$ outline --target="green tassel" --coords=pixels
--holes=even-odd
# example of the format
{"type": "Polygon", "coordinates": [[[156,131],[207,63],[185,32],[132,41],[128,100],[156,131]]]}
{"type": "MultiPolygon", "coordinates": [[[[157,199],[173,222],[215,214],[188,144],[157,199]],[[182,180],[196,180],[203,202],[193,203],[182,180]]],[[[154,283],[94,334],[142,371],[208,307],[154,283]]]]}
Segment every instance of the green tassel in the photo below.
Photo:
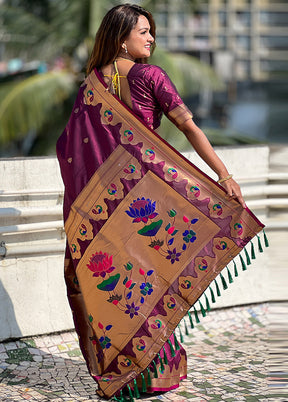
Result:
{"type": "Polygon", "coordinates": [[[158,378],[157,366],[155,360],[153,360],[154,372],[154,378],[158,378]]]}
{"type": "Polygon", "coordinates": [[[260,237],[257,235],[258,241],[258,248],[260,253],[264,252],[263,251],[263,249],[261,243],[260,237]]]}
{"type": "Polygon", "coordinates": [[[161,357],[159,353],[158,352],[158,356],[160,364],[160,368],[161,372],[164,372],[165,370],[165,368],[161,357]]]}
{"type": "Polygon", "coordinates": [[[245,264],[244,260],[241,254],[239,254],[240,259],[241,261],[242,269],[243,271],[247,270],[247,268],[245,264]]]}
{"type": "Polygon", "coordinates": [[[147,383],[148,387],[151,387],[152,384],[151,379],[150,370],[148,366],[147,368],[147,383]]]}
{"type": "Polygon", "coordinates": [[[183,335],[179,324],[178,326],[180,337],[180,342],[183,343],[184,339],[183,340],[183,335]]]}
{"type": "Polygon", "coordinates": [[[249,255],[245,247],[244,246],[244,250],[246,258],[247,265],[251,265],[251,263],[249,255]]]}
{"type": "Polygon", "coordinates": [[[220,273],[221,283],[222,281],[223,290],[225,290],[229,287],[228,286],[224,277],[222,274],[223,273],[220,273]]]}
{"type": "Polygon", "coordinates": [[[193,307],[194,311],[194,312],[196,323],[200,323],[200,322],[197,311],[196,311],[195,307],[193,307]]]}
{"type": "Polygon", "coordinates": [[[206,316],[206,312],[200,300],[199,301],[200,307],[202,316],[205,317],[206,316]]]}
{"type": "Polygon", "coordinates": [[[264,230],[263,228],[264,242],[266,248],[270,246],[269,245],[268,239],[264,230]]]}
{"type": "MultiPolygon", "coordinates": [[[[188,336],[189,334],[189,332],[185,319],[184,320],[185,334],[186,335],[188,336]]],[[[182,339],[181,342],[183,342],[182,339]]]]}
{"type": "Polygon", "coordinates": [[[137,399],[141,398],[140,397],[140,395],[136,379],[134,379],[134,397],[137,399]]]}
{"type": "Polygon", "coordinates": [[[172,344],[169,338],[167,341],[170,347],[172,357],[175,357],[175,352],[172,344]]]}
{"type": "Polygon", "coordinates": [[[234,268],[234,276],[237,277],[238,277],[238,272],[235,260],[233,260],[234,268]]]}
{"type": "Polygon", "coordinates": [[[134,402],[134,400],[133,396],[132,391],[129,385],[127,383],[127,388],[129,393],[130,401],[130,402],[134,402]]]}
{"type": "Polygon", "coordinates": [[[146,383],[145,378],[143,373],[141,373],[142,383],[142,387],[141,391],[144,393],[148,392],[147,391],[146,383]]]}
{"type": "Polygon", "coordinates": [[[255,251],[253,242],[251,241],[250,240],[251,248],[251,257],[253,260],[256,259],[255,255],[255,251]]]}
{"type": "Polygon", "coordinates": [[[206,311],[211,311],[211,309],[207,295],[204,293],[205,300],[206,304],[206,311]]]}
{"type": "Polygon", "coordinates": [[[215,283],[217,296],[219,296],[220,298],[221,295],[219,287],[217,282],[215,278],[214,281],[215,283]]]}
{"type": "Polygon", "coordinates": [[[194,327],[193,321],[192,318],[190,311],[188,311],[188,315],[190,323],[191,329],[195,328],[194,327]]]}
{"type": "Polygon", "coordinates": [[[112,400],[114,401],[121,402],[125,402],[126,399],[124,398],[122,390],[120,392],[120,396],[116,397],[115,395],[112,400]]]}
{"type": "Polygon", "coordinates": [[[214,293],[212,288],[209,286],[211,298],[212,303],[215,303],[216,302],[214,293]]]}
{"type": "Polygon", "coordinates": [[[227,268],[228,278],[230,284],[233,283],[233,279],[230,271],[228,267],[225,268],[227,268]]]}
{"type": "Polygon", "coordinates": [[[167,366],[168,362],[166,351],[164,345],[162,349],[163,351],[164,358],[164,362],[167,366]]]}
{"type": "Polygon", "coordinates": [[[173,334],[174,338],[174,342],[175,350],[180,350],[180,346],[176,336],[175,332],[175,330],[173,334]]]}

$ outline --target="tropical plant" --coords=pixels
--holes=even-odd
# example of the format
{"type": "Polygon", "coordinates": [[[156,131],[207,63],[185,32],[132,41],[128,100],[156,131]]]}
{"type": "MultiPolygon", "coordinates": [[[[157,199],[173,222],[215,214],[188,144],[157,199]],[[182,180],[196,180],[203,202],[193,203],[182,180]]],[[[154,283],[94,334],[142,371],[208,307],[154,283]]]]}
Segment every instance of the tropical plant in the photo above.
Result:
{"type": "MultiPolygon", "coordinates": [[[[50,67],[55,59],[59,57],[65,58],[66,70],[45,73],[26,78],[5,83],[0,85],[0,147],[5,150],[5,145],[18,141],[20,145],[30,131],[38,133],[35,137],[38,142],[41,136],[44,142],[49,142],[53,144],[53,152],[56,139],[63,128],[67,119],[67,115],[60,121],[58,127],[51,127],[51,115],[55,115],[55,120],[60,119],[59,108],[63,103],[75,90],[79,81],[79,66],[84,65],[89,51],[89,47],[94,40],[89,40],[94,34],[104,13],[119,1],[87,0],[60,0],[56,2],[51,0],[6,0],[0,10],[0,18],[3,22],[2,26],[10,40],[7,52],[11,58],[18,55],[25,60],[30,60],[41,55],[41,61],[45,61],[50,67]]],[[[152,63],[158,64],[168,72],[182,96],[187,96],[199,91],[203,85],[213,90],[221,86],[220,82],[211,68],[197,59],[185,54],[170,54],[158,48],[153,56],[152,63]]],[[[51,152],[51,147],[46,146],[34,151],[46,154],[51,152]]],[[[161,132],[164,137],[169,136],[169,130],[165,121],[161,132]]],[[[155,1],[148,0],[140,2],[143,6],[152,6],[155,1]]],[[[24,153],[23,147],[20,146],[20,152],[24,153]]]]}

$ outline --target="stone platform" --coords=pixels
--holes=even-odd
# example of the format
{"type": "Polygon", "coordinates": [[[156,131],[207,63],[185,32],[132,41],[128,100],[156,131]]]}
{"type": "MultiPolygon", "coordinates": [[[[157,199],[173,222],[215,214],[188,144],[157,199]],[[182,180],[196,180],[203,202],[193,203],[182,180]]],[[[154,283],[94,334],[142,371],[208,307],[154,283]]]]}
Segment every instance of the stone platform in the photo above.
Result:
{"type": "MultiPolygon", "coordinates": [[[[215,310],[210,312],[188,335],[184,335],[184,343],[188,356],[188,378],[180,384],[178,389],[159,395],[145,395],[140,399],[144,402],[163,402],[208,401],[212,402],[221,401],[231,402],[238,401],[288,401],[288,394],[280,390],[279,385],[284,384],[283,373],[274,371],[272,379],[268,363],[269,338],[268,317],[269,303],[215,310]]],[[[28,338],[0,344],[0,401],[51,401],[55,402],[74,401],[101,401],[96,394],[96,384],[89,375],[82,357],[75,331],[45,336],[28,338]]]]}

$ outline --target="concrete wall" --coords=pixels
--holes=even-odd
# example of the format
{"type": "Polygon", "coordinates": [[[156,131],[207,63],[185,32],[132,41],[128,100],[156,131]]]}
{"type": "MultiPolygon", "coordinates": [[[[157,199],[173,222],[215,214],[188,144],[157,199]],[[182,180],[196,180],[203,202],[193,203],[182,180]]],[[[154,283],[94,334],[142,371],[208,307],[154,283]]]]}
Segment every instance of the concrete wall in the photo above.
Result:
{"type": "MultiPolygon", "coordinates": [[[[66,292],[63,277],[63,254],[65,239],[61,219],[63,188],[56,158],[45,158],[5,159],[0,160],[0,211],[5,209],[6,216],[0,215],[0,244],[3,240],[2,250],[7,249],[7,257],[0,257],[0,340],[24,336],[28,336],[65,330],[73,327],[70,309],[66,299],[66,292]]],[[[257,259],[247,271],[242,273],[217,302],[215,307],[219,307],[267,301],[273,299],[282,300],[287,298],[285,289],[280,287],[275,292],[270,286],[275,270],[275,256],[280,253],[278,238],[274,236],[272,247],[257,255],[257,259]],[[270,255],[273,259],[273,264],[270,263],[270,255]]],[[[249,147],[218,148],[217,151],[235,177],[242,185],[244,194],[247,193],[247,203],[257,207],[254,212],[265,223],[268,218],[268,209],[255,204],[255,196],[251,195],[251,190],[266,186],[269,167],[269,150],[267,146],[249,147]]],[[[193,151],[186,157],[213,177],[215,176],[198,157],[193,151]]],[[[278,265],[284,270],[285,259],[279,259],[278,265]]]]}

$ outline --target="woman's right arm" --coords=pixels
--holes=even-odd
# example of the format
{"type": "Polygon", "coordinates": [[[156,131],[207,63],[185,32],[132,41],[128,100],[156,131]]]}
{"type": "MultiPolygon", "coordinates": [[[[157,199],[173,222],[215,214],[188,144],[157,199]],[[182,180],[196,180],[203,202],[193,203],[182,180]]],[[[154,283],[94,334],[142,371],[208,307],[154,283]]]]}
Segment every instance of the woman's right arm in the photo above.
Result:
{"type": "MultiPolygon", "coordinates": [[[[188,140],[192,146],[199,155],[218,176],[220,180],[228,177],[229,175],[228,171],[226,167],[222,161],[218,156],[204,133],[194,122],[191,118],[182,124],[178,127],[185,135],[188,140]]],[[[227,179],[220,184],[226,189],[228,194],[230,198],[237,198],[244,209],[246,207],[245,202],[242,195],[240,187],[236,181],[231,178],[227,179]]]]}

